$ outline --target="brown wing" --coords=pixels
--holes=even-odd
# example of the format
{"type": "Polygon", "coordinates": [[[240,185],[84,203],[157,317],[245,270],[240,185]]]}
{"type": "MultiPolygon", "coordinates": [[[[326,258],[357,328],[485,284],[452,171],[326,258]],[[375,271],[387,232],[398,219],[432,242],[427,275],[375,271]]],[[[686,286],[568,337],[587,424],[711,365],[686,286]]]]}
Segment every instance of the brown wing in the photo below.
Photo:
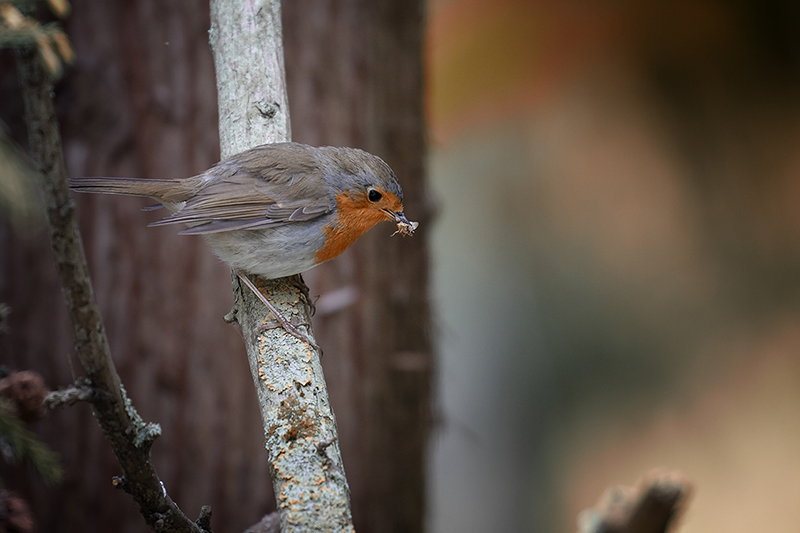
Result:
{"type": "Polygon", "coordinates": [[[331,212],[335,206],[335,196],[324,180],[313,148],[291,143],[259,146],[223,161],[205,173],[206,182],[198,191],[180,210],[170,216],[151,224],[153,226],[182,223],[192,226],[180,234],[201,234],[242,229],[258,229],[296,222],[311,220],[331,212]]]}

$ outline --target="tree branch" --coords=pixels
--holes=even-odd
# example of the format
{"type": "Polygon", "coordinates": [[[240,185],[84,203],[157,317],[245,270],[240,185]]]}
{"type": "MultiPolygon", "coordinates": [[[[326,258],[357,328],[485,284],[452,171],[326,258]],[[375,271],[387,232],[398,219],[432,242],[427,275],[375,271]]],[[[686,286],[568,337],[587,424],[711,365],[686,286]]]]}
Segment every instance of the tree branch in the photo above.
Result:
{"type": "MultiPolygon", "coordinates": [[[[233,276],[235,305],[228,319],[239,323],[244,338],[262,415],[273,485],[277,500],[282,531],[353,531],[348,488],[341,459],[335,421],[330,405],[318,352],[279,327],[258,332],[258,327],[271,321],[263,304],[233,276]]],[[[288,141],[290,137],[289,111],[285,83],[280,2],[265,0],[212,0],[210,38],[217,72],[221,150],[223,158],[264,143],[288,141]]],[[[310,319],[301,290],[289,278],[270,280],[256,278],[256,284],[285,317],[304,326],[306,335],[311,336],[310,319]]]]}
{"type": "MultiPolygon", "coordinates": [[[[86,401],[91,403],[95,401],[100,394],[99,390],[86,383],[81,382],[84,380],[79,380],[74,385],[60,390],[49,392],[43,402],[45,408],[53,410],[57,407],[68,407],[80,402],[86,401]]],[[[110,399],[114,396],[106,391],[106,397],[110,399]]]]}
{"type": "Polygon", "coordinates": [[[692,483],[682,473],[654,470],[645,475],[636,488],[618,485],[612,486],[605,491],[597,505],[593,508],[585,510],[579,515],[579,533],[665,533],[675,530],[680,517],[688,505],[692,491],[692,483]]]}
{"type": "Polygon", "coordinates": [[[125,474],[114,484],[132,495],[149,526],[158,532],[203,532],[202,528],[187,518],[170,498],[150,461],[150,446],[161,431],[159,425],[143,422],[126,395],[112,360],[103,324],[94,296],[78,226],[74,202],[69,194],[59,132],[52,97],[52,84],[35,49],[29,47],[17,50],[17,65],[24,102],[31,154],[40,174],[39,179],[47,216],[56,264],[72,325],[76,352],[85,371],[88,384],[98,392],[91,399],[93,411],[125,474]]]}

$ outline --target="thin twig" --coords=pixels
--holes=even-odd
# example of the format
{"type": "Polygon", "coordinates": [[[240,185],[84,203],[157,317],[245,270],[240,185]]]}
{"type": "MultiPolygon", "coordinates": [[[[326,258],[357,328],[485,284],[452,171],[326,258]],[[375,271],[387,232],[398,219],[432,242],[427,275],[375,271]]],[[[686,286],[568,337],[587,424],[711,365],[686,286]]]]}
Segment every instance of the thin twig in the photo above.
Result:
{"type": "Polygon", "coordinates": [[[597,505],[593,508],[583,511],[579,517],[579,533],[666,533],[675,529],[680,517],[687,507],[692,491],[692,483],[680,472],[670,472],[657,469],[646,474],[636,487],[617,485],[611,486],[605,491],[597,505]]]}
{"type": "Polygon", "coordinates": [[[77,383],[73,386],[59,390],[50,392],[45,398],[43,403],[46,409],[53,409],[61,407],[68,407],[80,402],[93,402],[101,396],[105,396],[108,400],[112,396],[106,391],[101,391],[84,383],[77,383]]]}
{"type": "Polygon", "coordinates": [[[132,496],[149,526],[158,532],[187,532],[202,533],[206,530],[186,517],[169,497],[150,460],[150,448],[154,439],[160,434],[159,426],[142,420],[127,397],[113,363],[104,328],[91,285],[73,200],[69,195],[60,137],[52,96],[52,83],[34,48],[22,48],[17,51],[17,65],[24,102],[31,154],[40,174],[40,181],[56,263],[72,326],[77,355],[86,373],[87,385],[96,391],[92,404],[93,411],[122,468],[122,488],[132,496]]]}

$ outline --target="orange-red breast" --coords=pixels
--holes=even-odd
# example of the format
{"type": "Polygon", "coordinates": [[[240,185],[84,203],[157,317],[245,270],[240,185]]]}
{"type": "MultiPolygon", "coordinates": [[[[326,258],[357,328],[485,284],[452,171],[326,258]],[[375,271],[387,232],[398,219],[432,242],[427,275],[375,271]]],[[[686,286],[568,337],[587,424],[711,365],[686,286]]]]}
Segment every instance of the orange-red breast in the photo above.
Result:
{"type": "Polygon", "coordinates": [[[358,149],[330,147],[312,147],[294,142],[263,145],[224,159],[208,170],[194,177],[166,179],[121,178],[78,178],[70,180],[70,187],[78,192],[121,194],[153,197],[172,213],[151,226],[183,223],[190,226],[180,234],[202,235],[216,255],[236,270],[271,278],[283,277],[303,272],[340,254],[377,223],[384,220],[395,222],[400,233],[411,234],[418,225],[407,220],[403,212],[402,190],[391,168],[378,157],[358,149]]]}

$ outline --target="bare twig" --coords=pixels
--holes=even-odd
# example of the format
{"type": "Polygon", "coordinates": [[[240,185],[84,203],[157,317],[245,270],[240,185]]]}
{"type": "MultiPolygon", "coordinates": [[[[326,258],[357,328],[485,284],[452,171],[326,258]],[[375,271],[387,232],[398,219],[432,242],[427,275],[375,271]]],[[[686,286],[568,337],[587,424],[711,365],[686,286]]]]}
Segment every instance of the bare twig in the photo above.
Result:
{"type": "Polygon", "coordinates": [[[602,496],[596,507],[583,511],[579,518],[579,533],[665,533],[673,530],[680,516],[687,506],[692,486],[686,477],[679,473],[656,470],[645,475],[636,488],[618,485],[609,487],[602,496]]]}
{"type": "Polygon", "coordinates": [[[59,390],[50,392],[45,398],[43,403],[46,409],[54,409],[60,407],[68,407],[80,402],[94,402],[100,395],[105,395],[107,399],[111,399],[112,395],[106,391],[101,391],[80,380],[75,385],[59,390]]]}
{"type": "MultiPolygon", "coordinates": [[[[353,531],[348,485],[344,473],[333,414],[330,405],[318,351],[310,327],[304,332],[312,342],[305,344],[281,328],[256,331],[269,320],[267,309],[249,289],[242,290],[239,280],[234,276],[235,309],[225,319],[239,323],[244,339],[260,405],[270,461],[272,482],[278,503],[281,531],[353,531]]],[[[288,141],[291,137],[284,70],[280,2],[276,0],[212,0],[210,34],[217,75],[221,149],[223,158],[264,143],[288,141]]],[[[296,324],[309,324],[310,318],[302,292],[291,278],[267,280],[256,278],[256,285],[286,318],[296,324]]]]}
{"type": "Polygon", "coordinates": [[[160,426],[142,421],[125,393],[112,360],[101,317],[98,310],[89,277],[73,201],[69,196],[60,138],[52,97],[52,84],[34,48],[24,48],[17,51],[17,65],[23,96],[32,158],[41,174],[40,181],[56,263],[72,326],[76,352],[86,374],[87,385],[98,391],[92,400],[93,411],[120,464],[124,475],[121,487],[135,499],[147,524],[156,531],[200,533],[205,530],[186,517],[168,496],[150,460],[150,448],[154,439],[160,434],[160,426]]]}

